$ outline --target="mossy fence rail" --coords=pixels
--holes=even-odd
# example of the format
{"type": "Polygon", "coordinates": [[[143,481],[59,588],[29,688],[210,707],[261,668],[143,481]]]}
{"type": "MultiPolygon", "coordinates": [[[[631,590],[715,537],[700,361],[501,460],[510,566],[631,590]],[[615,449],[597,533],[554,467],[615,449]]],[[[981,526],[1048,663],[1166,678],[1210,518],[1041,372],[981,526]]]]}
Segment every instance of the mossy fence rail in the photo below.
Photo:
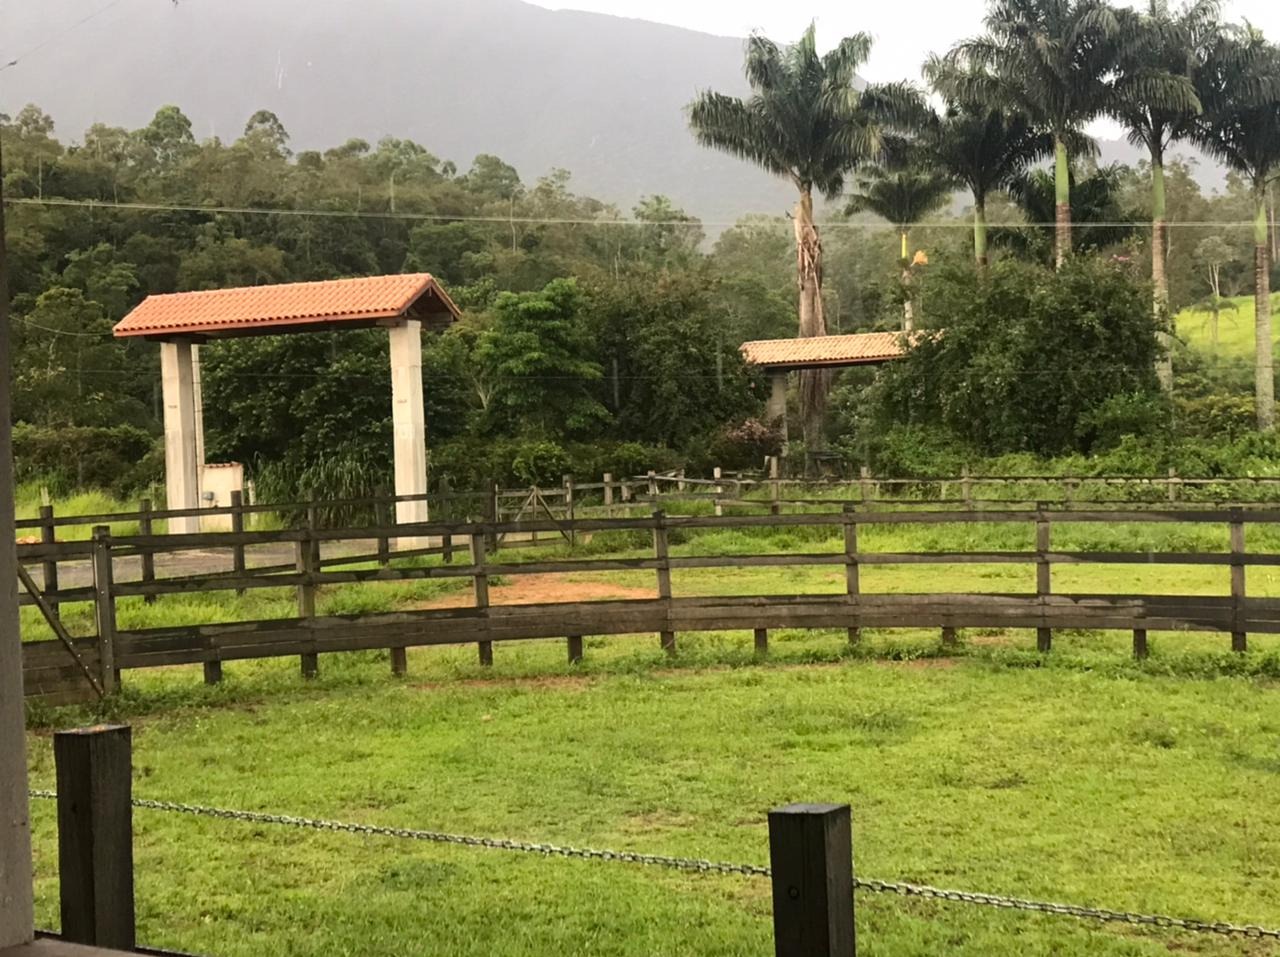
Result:
{"type": "Polygon", "coordinates": [[[1280,524],[1280,509],[920,510],[844,505],[839,510],[675,517],[659,511],[646,516],[322,528],[312,518],[300,529],[113,536],[107,526],[97,526],[91,540],[19,545],[20,564],[43,567],[46,584],[65,562],[92,566],[92,585],[54,590],[40,587],[23,568],[24,602],[37,605],[58,640],[28,642],[23,645],[26,692],[55,704],[113,692],[123,670],[200,663],[208,682],[220,681],[224,661],[298,655],[304,677],[316,675],[320,653],[389,649],[393,671],[403,673],[409,646],[476,644],[481,664],[492,663],[495,642],[566,638],[570,663],[583,657],[583,636],[655,634],[672,655],[680,632],[754,631],[757,650],[766,652],[769,629],[846,629],[856,643],[863,628],[941,628],[943,642],[954,641],[957,628],[1035,629],[1038,650],[1049,652],[1054,628],[1132,631],[1134,654],[1146,656],[1148,630],[1229,634],[1232,649],[1245,651],[1248,633],[1280,633],[1280,599],[1246,595],[1247,568],[1280,565],[1280,554],[1246,550],[1246,529],[1280,524]],[[206,623],[134,630],[117,627],[118,600],[283,587],[297,589],[297,614],[294,618],[206,623]],[[1210,566],[1229,567],[1229,595],[1056,593],[1051,585],[1055,564],[1210,566]],[[862,590],[859,569],[868,566],[941,566],[1017,564],[1035,567],[1034,593],[881,593],[862,590]],[[489,583],[493,575],[651,572],[655,591],[649,598],[514,605],[491,605],[489,583]],[[316,590],[331,584],[469,578],[473,597],[469,607],[318,616],[316,590]],[[845,570],[840,593],[689,597],[673,594],[672,573],[690,569],[782,568],[831,565],[845,570]],[[1074,551],[1053,548],[1053,528],[1083,524],[1216,526],[1227,531],[1225,551],[1074,551]],[[1026,527],[1032,550],[884,552],[859,547],[859,530],[872,526],[993,525],[1026,527]],[[830,551],[742,555],[670,553],[673,533],[696,547],[698,530],[763,530],[827,528],[813,537],[844,544],[830,551]],[[639,533],[653,545],[643,557],[565,557],[552,560],[502,560],[504,538],[526,545],[534,532],[582,542],[602,533],[639,533]],[[228,553],[228,571],[158,579],[146,560],[191,549],[228,553]],[[60,620],[58,607],[71,602],[92,602],[96,634],[73,638],[60,620]],[[265,545],[292,547],[296,560],[289,566],[246,567],[246,549],[265,545]],[[442,563],[402,562],[388,548],[396,541],[419,545],[405,555],[439,554],[442,563]],[[127,558],[144,568],[140,580],[117,581],[116,568],[127,558]],[[326,549],[377,542],[377,552],[321,556],[326,549]]]}

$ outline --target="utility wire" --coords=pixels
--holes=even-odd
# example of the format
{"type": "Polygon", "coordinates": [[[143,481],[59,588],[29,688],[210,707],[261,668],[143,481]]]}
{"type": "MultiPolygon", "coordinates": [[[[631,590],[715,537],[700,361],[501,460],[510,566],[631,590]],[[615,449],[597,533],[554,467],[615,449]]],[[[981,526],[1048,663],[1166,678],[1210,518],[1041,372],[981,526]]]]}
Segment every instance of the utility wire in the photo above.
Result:
{"type": "MultiPolygon", "coordinates": [[[[5,198],[5,205],[19,206],[77,208],[131,212],[190,212],[210,214],[278,216],[284,217],[456,222],[501,225],[556,225],[706,228],[732,228],[742,226],[770,226],[790,229],[790,224],[782,217],[748,222],[669,220],[646,220],[633,218],[595,219],[567,217],[515,217],[357,210],[334,210],[188,204],[165,204],[48,198],[5,198]]],[[[901,225],[885,222],[830,221],[818,224],[823,229],[901,230],[901,225]]],[[[1251,221],[1167,221],[1167,227],[1219,227],[1252,228],[1255,224],[1251,221]]],[[[990,229],[1013,228],[1054,228],[1056,223],[1010,221],[987,224],[990,229]]],[[[1080,222],[1073,224],[1076,229],[1099,227],[1143,227],[1146,221],[1080,222]]],[[[972,222],[958,220],[915,224],[912,228],[925,229],[950,228],[972,230],[972,222]]]]}
{"type": "Polygon", "coordinates": [[[17,66],[20,62],[53,43],[63,38],[85,24],[118,5],[123,0],[111,0],[107,4],[69,25],[62,30],[55,33],[39,43],[16,56],[0,64],[0,72],[17,66]]]}

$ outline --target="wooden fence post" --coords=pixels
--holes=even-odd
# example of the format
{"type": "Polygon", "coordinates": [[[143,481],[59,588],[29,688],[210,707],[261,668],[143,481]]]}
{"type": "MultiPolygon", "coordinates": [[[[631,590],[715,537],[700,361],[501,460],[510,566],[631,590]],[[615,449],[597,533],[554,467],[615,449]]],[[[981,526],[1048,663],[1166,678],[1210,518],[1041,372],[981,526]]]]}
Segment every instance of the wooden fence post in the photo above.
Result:
{"type": "Polygon", "coordinates": [[[780,514],[781,485],[779,480],[780,470],[779,456],[769,456],[770,497],[770,512],[774,515],[780,514]]]}
{"type": "Polygon", "coordinates": [[[115,662],[115,648],[116,618],[112,586],[113,574],[109,526],[99,525],[92,529],[93,557],[93,573],[95,596],[95,615],[100,665],[100,681],[105,695],[114,692],[119,685],[119,674],[115,662]]]}
{"type": "Polygon", "coordinates": [[[1146,628],[1137,629],[1136,627],[1133,631],[1133,655],[1136,660],[1142,660],[1147,658],[1149,654],[1148,645],[1148,633],[1146,628]]]}
{"type": "MultiPolygon", "coordinates": [[[[156,579],[154,553],[150,548],[144,546],[139,550],[141,581],[147,584],[154,583],[156,579]]],[[[153,522],[151,514],[153,507],[151,498],[143,498],[140,502],[140,508],[138,524],[140,536],[150,536],[154,533],[153,522]]],[[[144,596],[144,604],[154,604],[157,600],[157,596],[153,594],[144,596]]]]}
{"type": "MultiPolygon", "coordinates": [[[[619,490],[620,492],[620,499],[622,503],[629,503],[632,499],[633,490],[631,485],[625,477],[620,482],[619,490]]],[[[629,515],[629,510],[625,510],[629,515]]]]}
{"type": "Polygon", "coordinates": [[[612,507],[614,498],[613,479],[612,473],[605,472],[602,477],[603,497],[603,504],[606,510],[606,517],[611,517],[612,513],[612,507]]]}
{"type": "Polygon", "coordinates": [[[648,484],[648,494],[656,500],[659,493],[658,485],[655,470],[649,470],[647,474],[648,484]]]}
{"type": "Polygon", "coordinates": [[[674,632],[669,629],[672,592],[669,559],[669,540],[664,511],[655,510],[652,516],[655,522],[653,533],[655,556],[658,562],[657,575],[658,598],[664,603],[664,613],[669,627],[660,633],[660,643],[663,650],[670,656],[674,656],[676,652],[676,640],[674,632]]]}
{"type": "Polygon", "coordinates": [[[391,509],[388,508],[388,492],[384,486],[378,486],[375,492],[374,507],[375,511],[375,524],[379,531],[377,539],[377,562],[382,567],[388,567],[390,563],[390,536],[386,532],[391,523],[390,516],[391,509]]]}
{"type": "Polygon", "coordinates": [[[686,472],[683,467],[676,470],[676,484],[677,492],[683,493],[687,490],[687,485],[685,480],[686,476],[686,472]]]}
{"type": "MultiPolygon", "coordinates": [[[[1051,525],[1043,508],[1038,508],[1036,515],[1036,585],[1037,595],[1043,603],[1046,596],[1051,595],[1051,566],[1047,555],[1051,546],[1051,525]]],[[[1051,651],[1052,637],[1052,630],[1046,627],[1037,627],[1037,649],[1041,654],[1051,651]]]]}
{"type": "MultiPolygon", "coordinates": [[[[58,589],[58,563],[56,557],[52,557],[42,562],[42,575],[44,591],[51,609],[56,616],[60,613],[60,607],[56,597],[58,589]]],[[[50,505],[41,505],[39,511],[39,516],[41,523],[41,543],[46,545],[56,543],[56,527],[54,523],[54,507],[50,505]]]]}
{"type": "MultiPolygon", "coordinates": [[[[316,614],[316,588],[311,577],[316,570],[315,558],[318,550],[315,546],[314,538],[316,517],[315,505],[308,506],[304,537],[297,544],[295,565],[298,572],[304,576],[304,580],[297,588],[298,617],[303,619],[314,618],[316,614]]],[[[318,653],[311,652],[300,655],[300,670],[303,679],[314,679],[318,674],[318,653]]]]}
{"type": "MultiPolygon", "coordinates": [[[[490,601],[488,575],[484,568],[485,560],[484,538],[480,535],[472,535],[470,541],[470,557],[475,570],[473,577],[473,592],[475,609],[481,610],[485,629],[487,634],[487,620],[490,601]]],[[[487,667],[493,665],[493,650],[492,641],[485,639],[478,641],[478,656],[480,665],[487,667]]]]}
{"type": "Polygon", "coordinates": [[[860,480],[859,478],[861,500],[864,502],[872,502],[875,496],[874,487],[870,469],[868,466],[860,466],[860,480]]]}
{"type": "Polygon", "coordinates": [[[966,508],[972,508],[973,504],[972,485],[972,480],[969,467],[967,465],[962,468],[961,477],[961,485],[963,501],[966,508]]]}
{"type": "Polygon", "coordinates": [[[1230,526],[1231,569],[1230,573],[1231,593],[1233,609],[1232,651],[1244,653],[1247,649],[1247,635],[1242,622],[1246,597],[1246,574],[1244,562],[1245,542],[1245,528],[1242,510],[1233,508],[1230,526]]]}
{"type": "MultiPolygon", "coordinates": [[[[860,590],[860,571],[859,567],[857,527],[853,512],[853,506],[846,506],[844,510],[844,521],[843,525],[846,566],[846,590],[855,622],[861,620],[858,605],[860,590]]],[[[855,624],[848,627],[848,640],[851,645],[859,643],[861,636],[860,625],[855,624]]]]}
{"type": "Polygon", "coordinates": [[[573,664],[580,663],[583,659],[583,640],[582,636],[568,636],[567,640],[568,652],[568,663],[573,664]]]}
{"type": "MultiPolygon", "coordinates": [[[[501,517],[499,505],[499,487],[497,481],[491,481],[486,504],[486,514],[491,525],[501,521],[501,517]]],[[[498,548],[498,535],[496,531],[490,528],[486,536],[486,552],[491,554],[496,552],[498,548]]]]}
{"type": "Polygon", "coordinates": [[[569,533],[569,542],[571,547],[576,546],[577,536],[573,523],[575,519],[575,484],[572,474],[563,476],[566,511],[567,520],[570,524],[569,533]]]}
{"type": "Polygon", "coordinates": [[[720,481],[723,475],[722,468],[718,466],[713,468],[713,477],[716,482],[714,489],[715,498],[714,503],[714,514],[718,517],[723,516],[723,506],[720,497],[724,492],[723,486],[720,481]]]}
{"type": "Polygon", "coordinates": [[[768,654],[768,628],[754,628],[754,647],[755,653],[762,658],[768,654]]]}
{"type": "MultiPolygon", "coordinates": [[[[230,493],[231,519],[232,532],[238,535],[243,533],[245,529],[243,491],[239,489],[232,489],[230,493]]],[[[232,561],[234,573],[239,576],[245,575],[246,567],[246,554],[244,541],[237,541],[233,546],[232,561]]],[[[247,592],[244,588],[236,589],[237,596],[242,596],[247,592]]]]}
{"type": "Polygon", "coordinates": [[[67,942],[131,952],[136,944],[132,834],[131,779],[131,732],[129,726],[99,726],[91,728],[58,732],[54,736],[57,794],[57,815],[61,934],[67,942]]]}
{"type": "Polygon", "coordinates": [[[849,805],[793,804],[768,812],[775,957],[856,957],[851,819],[849,805]]]}
{"type": "Polygon", "coordinates": [[[1179,497],[1179,483],[1178,474],[1176,468],[1170,467],[1168,471],[1167,498],[1170,503],[1174,503],[1178,501],[1179,497]]]}

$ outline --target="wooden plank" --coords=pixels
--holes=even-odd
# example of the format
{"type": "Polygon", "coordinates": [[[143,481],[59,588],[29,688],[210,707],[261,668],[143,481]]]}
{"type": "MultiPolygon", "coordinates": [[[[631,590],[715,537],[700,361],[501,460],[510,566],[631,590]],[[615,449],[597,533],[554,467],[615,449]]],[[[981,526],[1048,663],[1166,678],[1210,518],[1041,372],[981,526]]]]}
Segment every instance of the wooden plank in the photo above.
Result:
{"type": "Polygon", "coordinates": [[[102,726],[55,733],[54,740],[57,788],[57,812],[61,934],[70,942],[132,951],[136,943],[133,868],[131,788],[131,732],[128,726],[102,726]]]}
{"type": "Polygon", "coordinates": [[[21,583],[37,606],[48,625],[87,681],[98,698],[104,697],[103,688],[88,666],[84,659],[79,653],[72,638],[63,625],[59,617],[52,607],[47,603],[24,566],[17,564],[16,569],[21,583]]]}
{"type": "MultiPolygon", "coordinates": [[[[41,544],[51,545],[56,543],[56,531],[54,509],[52,505],[42,505],[39,510],[41,544]]],[[[42,582],[45,592],[51,596],[56,596],[59,590],[58,571],[58,563],[55,559],[43,561],[42,566],[42,582]]],[[[49,604],[55,617],[60,613],[60,607],[56,597],[51,597],[49,604]]]]}
{"type": "Polygon", "coordinates": [[[776,957],[856,957],[851,820],[849,805],[793,804],[769,812],[768,816],[775,950],[776,957]]]}
{"type": "MultiPolygon", "coordinates": [[[[860,565],[861,557],[858,546],[858,534],[857,525],[854,519],[852,507],[845,508],[843,526],[844,550],[844,558],[846,565],[846,594],[850,602],[856,603],[860,590],[860,565]]],[[[847,635],[850,645],[858,644],[861,639],[861,628],[855,613],[854,622],[848,626],[847,635]]]]}
{"type": "MultiPolygon", "coordinates": [[[[482,535],[472,535],[470,539],[470,553],[472,568],[474,608],[483,620],[488,617],[490,604],[489,577],[485,565],[484,539],[482,535]]],[[[487,628],[482,627],[481,632],[484,637],[477,644],[479,662],[483,666],[491,666],[493,662],[493,653],[492,642],[489,638],[487,628]]]]}
{"type": "MultiPolygon", "coordinates": [[[[1051,545],[1051,526],[1046,513],[1040,510],[1036,517],[1036,584],[1037,596],[1042,599],[1051,593],[1051,565],[1047,558],[1051,545]]],[[[1037,649],[1041,654],[1050,652],[1052,644],[1052,629],[1040,626],[1037,630],[1037,649]]]]}
{"type": "MultiPolygon", "coordinates": [[[[318,557],[318,543],[314,542],[314,534],[317,528],[315,509],[308,509],[305,529],[306,535],[296,543],[296,557],[297,571],[303,577],[297,591],[298,617],[302,619],[314,618],[316,614],[316,588],[313,582],[317,570],[314,564],[318,557]]],[[[300,654],[300,674],[305,679],[314,679],[318,674],[318,654],[312,650],[300,654]]]]}
{"type": "MultiPolygon", "coordinates": [[[[154,551],[150,549],[139,549],[141,580],[144,584],[156,581],[154,551]]],[[[152,514],[153,510],[151,498],[143,498],[140,503],[139,534],[148,536],[153,534],[152,514]]],[[[158,598],[153,594],[147,594],[143,600],[148,604],[154,604],[158,598]]]]}

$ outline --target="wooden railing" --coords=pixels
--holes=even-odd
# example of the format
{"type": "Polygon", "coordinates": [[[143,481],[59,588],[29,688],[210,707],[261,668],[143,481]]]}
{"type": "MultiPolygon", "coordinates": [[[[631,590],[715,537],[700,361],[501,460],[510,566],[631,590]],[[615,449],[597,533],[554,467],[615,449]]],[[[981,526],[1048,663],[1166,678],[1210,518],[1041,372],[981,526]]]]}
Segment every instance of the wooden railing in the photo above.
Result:
{"type": "Polygon", "coordinates": [[[939,627],[946,642],[966,627],[1036,629],[1040,652],[1050,651],[1053,629],[1078,628],[1133,631],[1135,655],[1144,656],[1148,630],[1230,634],[1233,649],[1245,651],[1247,634],[1280,632],[1280,599],[1247,597],[1246,569],[1280,565],[1280,554],[1246,550],[1246,527],[1280,524],[1280,510],[872,511],[846,506],[843,510],[795,514],[676,517],[658,512],[646,517],[493,523],[453,523],[325,529],[310,523],[299,529],[167,535],[111,535],[106,526],[97,528],[91,541],[20,545],[19,560],[28,566],[92,568],[92,585],[49,591],[27,581],[32,596],[57,634],[59,604],[93,602],[95,635],[24,644],[27,693],[64,701],[92,694],[88,674],[109,694],[126,669],[202,663],[207,681],[219,681],[223,661],[298,655],[305,675],[315,674],[319,653],[390,648],[394,670],[403,671],[408,646],[476,643],[483,663],[491,662],[494,642],[560,637],[568,639],[570,661],[582,656],[582,636],[654,633],[672,655],[680,632],[752,630],[763,648],[770,628],[845,629],[855,642],[861,628],[939,627]],[[297,617],[135,629],[117,627],[119,599],[284,587],[297,589],[297,617]],[[1229,595],[1088,594],[1054,593],[1051,568],[1066,564],[1219,566],[1231,569],[1229,595]],[[876,593],[862,590],[859,572],[863,566],[967,565],[1020,564],[1036,568],[1036,591],[1024,594],[876,593]],[[488,597],[491,576],[621,571],[654,574],[652,598],[528,605],[492,605],[488,597]],[[469,579],[473,596],[470,607],[349,615],[317,615],[316,589],[341,583],[469,579]],[[1052,528],[1087,523],[1142,526],[1173,523],[1226,527],[1230,550],[1220,552],[1074,551],[1052,547],[1052,528]],[[679,596],[673,587],[672,573],[692,569],[780,568],[799,566],[843,566],[846,584],[841,594],[679,596]],[[1034,549],[882,552],[860,546],[860,528],[977,523],[1033,526],[1034,549]],[[718,530],[747,530],[824,527],[839,550],[759,555],[671,554],[671,535],[718,530]],[[602,533],[643,531],[653,542],[649,555],[505,561],[486,547],[508,535],[527,539],[534,531],[585,540],[602,533]],[[150,557],[161,555],[195,549],[220,551],[230,557],[230,569],[176,577],[118,580],[123,560],[150,557]],[[384,550],[322,557],[322,550],[346,543],[390,542],[398,536],[441,543],[412,553],[441,555],[441,564],[376,564],[384,550]],[[246,567],[245,550],[269,545],[292,547],[296,560],[289,566],[246,567]]]}

